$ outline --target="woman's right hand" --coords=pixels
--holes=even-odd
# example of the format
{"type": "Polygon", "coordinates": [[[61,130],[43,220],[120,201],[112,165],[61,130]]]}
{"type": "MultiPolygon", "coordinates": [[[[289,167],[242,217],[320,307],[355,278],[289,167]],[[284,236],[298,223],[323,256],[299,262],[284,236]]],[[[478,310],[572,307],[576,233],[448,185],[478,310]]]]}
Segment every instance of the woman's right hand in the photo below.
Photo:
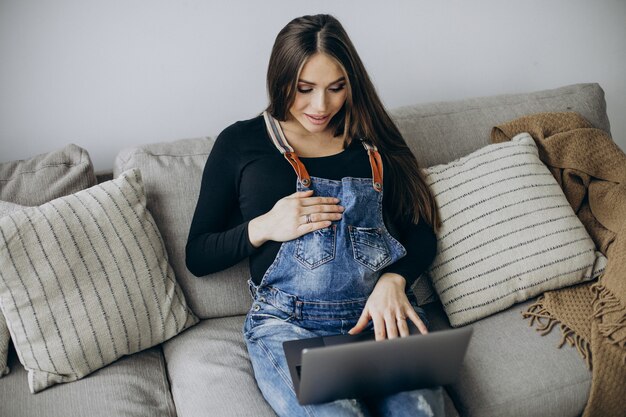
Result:
{"type": "Polygon", "coordinates": [[[249,222],[248,231],[250,241],[253,246],[259,247],[268,240],[283,242],[295,239],[307,233],[330,226],[332,222],[341,219],[344,208],[338,204],[340,199],[329,197],[313,197],[313,189],[301,192],[296,192],[277,201],[273,208],[265,214],[255,218],[249,222]]]}

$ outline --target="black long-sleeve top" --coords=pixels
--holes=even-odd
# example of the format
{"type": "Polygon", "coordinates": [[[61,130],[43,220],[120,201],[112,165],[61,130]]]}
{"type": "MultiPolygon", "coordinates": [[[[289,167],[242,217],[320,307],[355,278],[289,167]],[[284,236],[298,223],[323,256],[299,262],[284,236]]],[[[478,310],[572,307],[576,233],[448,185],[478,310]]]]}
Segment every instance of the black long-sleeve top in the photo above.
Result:
{"type": "MultiPolygon", "coordinates": [[[[264,119],[261,115],[251,119],[235,123],[224,130],[217,138],[205,166],[199,195],[186,246],[186,264],[190,272],[199,277],[225,269],[248,257],[252,281],[259,284],[264,274],[277,255],[281,242],[269,241],[256,249],[250,242],[248,234],[249,221],[271,210],[278,200],[296,191],[296,174],[291,166],[272,143],[266,131],[264,119]]],[[[390,232],[407,250],[406,256],[385,268],[382,272],[394,272],[404,277],[408,288],[433,261],[436,249],[436,239],[432,229],[422,218],[416,226],[408,217],[395,224],[385,223],[390,232]]],[[[338,154],[324,157],[300,158],[311,176],[339,180],[344,177],[372,178],[367,152],[358,140],[353,140],[348,147],[338,154]]],[[[383,211],[393,210],[393,204],[383,194],[383,211]]],[[[395,180],[387,175],[384,179],[385,183],[395,180]]]]}

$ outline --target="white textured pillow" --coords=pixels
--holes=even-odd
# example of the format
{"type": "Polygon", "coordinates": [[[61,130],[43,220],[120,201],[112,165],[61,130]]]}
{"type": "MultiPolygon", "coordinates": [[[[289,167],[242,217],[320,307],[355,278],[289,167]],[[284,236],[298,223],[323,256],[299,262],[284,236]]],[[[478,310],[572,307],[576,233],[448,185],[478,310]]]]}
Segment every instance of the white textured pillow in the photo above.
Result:
{"type": "Polygon", "coordinates": [[[115,179],[65,197],[56,199],[37,207],[31,207],[0,218],[0,301],[20,360],[28,372],[30,391],[35,393],[55,384],[76,380],[126,355],[157,345],[198,321],[189,309],[169,264],[161,236],[146,206],[143,185],[139,170],[129,170],[115,179]]]}
{"type": "Polygon", "coordinates": [[[437,233],[438,252],[428,272],[452,326],[461,326],[497,312],[549,290],[557,289],[595,278],[602,273],[607,259],[597,250],[591,238],[569,204],[560,187],[548,169],[539,158],[536,145],[529,133],[521,133],[508,142],[487,146],[448,164],[434,166],[425,170],[426,179],[434,194],[440,210],[442,226],[437,233]]]}

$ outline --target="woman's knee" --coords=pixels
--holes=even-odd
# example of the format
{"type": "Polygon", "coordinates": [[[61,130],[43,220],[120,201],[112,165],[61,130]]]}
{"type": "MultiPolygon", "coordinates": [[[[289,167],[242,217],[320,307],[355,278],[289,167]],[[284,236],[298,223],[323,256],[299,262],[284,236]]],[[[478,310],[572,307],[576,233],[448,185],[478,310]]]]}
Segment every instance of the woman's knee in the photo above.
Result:
{"type": "Polygon", "coordinates": [[[375,408],[379,415],[386,417],[402,417],[406,416],[417,417],[444,417],[443,390],[442,386],[430,389],[425,389],[402,392],[388,396],[376,403],[375,408]]]}

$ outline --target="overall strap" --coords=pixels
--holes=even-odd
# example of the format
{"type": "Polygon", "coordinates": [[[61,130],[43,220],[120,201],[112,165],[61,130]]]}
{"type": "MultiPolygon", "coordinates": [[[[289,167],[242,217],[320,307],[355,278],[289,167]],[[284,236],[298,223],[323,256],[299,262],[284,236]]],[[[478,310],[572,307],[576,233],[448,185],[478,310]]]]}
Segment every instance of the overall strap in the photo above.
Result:
{"type": "Polygon", "coordinates": [[[311,183],[310,177],[305,167],[300,160],[292,147],[288,143],[280,126],[277,120],[272,117],[266,110],[263,114],[269,136],[276,147],[292,166],[300,182],[307,188],[311,183]]]}
{"type": "MultiPolygon", "coordinates": [[[[277,120],[264,110],[263,115],[268,133],[274,145],[283,155],[292,166],[300,182],[307,188],[311,183],[310,177],[304,165],[300,160],[294,150],[289,144],[277,120]]],[[[381,157],[375,145],[371,144],[364,139],[360,139],[363,146],[367,150],[372,171],[373,188],[378,192],[382,191],[383,185],[383,166],[381,157]]]]}
{"type": "Polygon", "coordinates": [[[381,191],[383,187],[383,168],[382,159],[378,150],[376,146],[361,138],[361,142],[365,148],[367,150],[372,171],[373,186],[376,191],[381,191]]]}

